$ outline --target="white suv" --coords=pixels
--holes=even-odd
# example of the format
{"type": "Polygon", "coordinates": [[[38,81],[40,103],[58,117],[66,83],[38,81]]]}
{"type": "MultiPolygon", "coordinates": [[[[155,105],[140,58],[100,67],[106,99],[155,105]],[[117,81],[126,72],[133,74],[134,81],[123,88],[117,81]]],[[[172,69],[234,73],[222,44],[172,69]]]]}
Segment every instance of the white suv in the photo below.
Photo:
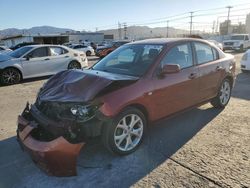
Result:
{"type": "Polygon", "coordinates": [[[24,79],[28,78],[46,76],[56,74],[57,72],[69,69],[80,69],[88,66],[88,61],[84,52],[76,51],[64,46],[56,45],[31,45],[29,46],[22,47],[5,55],[0,55],[0,80],[4,85],[8,85],[17,83],[24,79]]]}
{"type": "Polygon", "coordinates": [[[236,35],[232,35],[230,40],[227,40],[223,42],[223,48],[224,52],[226,50],[238,50],[243,51],[243,50],[248,48],[250,47],[250,43],[249,36],[248,34],[234,34],[236,35]]]}

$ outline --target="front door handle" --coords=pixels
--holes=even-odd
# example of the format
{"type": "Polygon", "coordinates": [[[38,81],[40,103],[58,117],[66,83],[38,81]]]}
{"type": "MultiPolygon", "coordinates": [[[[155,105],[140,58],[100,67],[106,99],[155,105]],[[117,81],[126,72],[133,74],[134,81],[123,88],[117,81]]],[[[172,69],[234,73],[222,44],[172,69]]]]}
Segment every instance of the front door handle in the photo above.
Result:
{"type": "Polygon", "coordinates": [[[219,71],[223,69],[223,67],[221,66],[217,66],[216,69],[216,71],[219,71]]]}
{"type": "Polygon", "coordinates": [[[46,61],[51,59],[47,58],[43,60],[45,60],[46,61]]]}
{"type": "Polygon", "coordinates": [[[197,77],[197,73],[191,73],[189,76],[190,79],[193,79],[197,77]]]}

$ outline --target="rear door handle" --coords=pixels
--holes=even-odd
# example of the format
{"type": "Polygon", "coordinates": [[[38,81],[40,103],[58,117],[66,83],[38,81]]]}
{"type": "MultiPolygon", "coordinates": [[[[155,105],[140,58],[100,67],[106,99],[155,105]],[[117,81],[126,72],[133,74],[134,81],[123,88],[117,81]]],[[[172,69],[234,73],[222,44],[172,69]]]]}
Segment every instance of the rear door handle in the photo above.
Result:
{"type": "Polygon", "coordinates": [[[45,60],[46,61],[51,59],[47,58],[43,60],[45,60]]]}
{"type": "Polygon", "coordinates": [[[197,73],[191,73],[189,76],[190,79],[193,79],[197,77],[197,73]]]}

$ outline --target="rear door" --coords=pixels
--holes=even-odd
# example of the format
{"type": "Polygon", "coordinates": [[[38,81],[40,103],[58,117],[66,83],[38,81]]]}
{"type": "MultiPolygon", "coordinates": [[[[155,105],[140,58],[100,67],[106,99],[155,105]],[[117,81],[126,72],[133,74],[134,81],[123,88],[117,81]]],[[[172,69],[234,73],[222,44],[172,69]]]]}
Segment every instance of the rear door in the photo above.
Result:
{"type": "Polygon", "coordinates": [[[57,46],[50,46],[49,48],[50,62],[49,66],[49,70],[51,74],[55,74],[60,71],[65,70],[68,68],[68,65],[71,59],[69,52],[65,49],[61,47],[57,46]]]}
{"type": "Polygon", "coordinates": [[[219,85],[220,85],[223,74],[223,70],[222,65],[219,59],[219,55],[217,50],[213,47],[205,43],[199,42],[193,42],[196,56],[196,63],[199,70],[200,75],[199,76],[199,86],[200,98],[200,102],[210,99],[215,96],[217,95],[219,85]]]}
{"type": "Polygon", "coordinates": [[[25,74],[27,78],[30,77],[36,77],[41,76],[50,75],[51,71],[50,70],[50,58],[48,50],[48,47],[39,47],[37,48],[36,48],[27,54],[22,62],[24,70],[24,74],[25,74]]]}
{"type": "Polygon", "coordinates": [[[194,64],[193,57],[193,53],[191,43],[187,42],[175,46],[166,54],[161,63],[161,67],[165,64],[179,64],[181,69],[178,73],[167,74],[161,77],[158,76],[154,78],[152,82],[154,86],[154,90],[151,95],[153,103],[152,113],[155,119],[159,119],[184,109],[192,106],[198,103],[199,98],[198,91],[198,75],[199,75],[197,67],[194,64]]]}

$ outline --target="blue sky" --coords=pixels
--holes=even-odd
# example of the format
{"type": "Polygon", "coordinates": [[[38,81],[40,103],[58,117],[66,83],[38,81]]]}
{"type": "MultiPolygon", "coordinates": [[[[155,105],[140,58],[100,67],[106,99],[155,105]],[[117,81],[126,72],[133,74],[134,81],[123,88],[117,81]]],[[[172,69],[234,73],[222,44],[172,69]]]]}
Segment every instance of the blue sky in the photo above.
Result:
{"type": "MultiPolygon", "coordinates": [[[[148,22],[150,20],[169,16],[191,11],[222,7],[238,4],[249,3],[248,7],[250,7],[250,2],[246,0],[206,0],[208,1],[200,0],[175,0],[177,1],[169,0],[87,0],[70,0],[72,1],[64,0],[0,0],[0,29],[13,28],[13,27],[23,29],[35,26],[48,25],[58,27],[70,28],[77,30],[90,30],[94,31],[97,26],[99,30],[110,28],[102,26],[110,26],[114,28],[118,21],[123,22],[131,22],[144,21],[148,22]]],[[[202,21],[211,22],[217,18],[216,16],[204,16],[196,19],[195,21],[204,22],[202,21]]],[[[152,27],[166,25],[167,24],[149,25],[152,27]]],[[[222,11],[226,12],[226,8],[222,11]]]]}

